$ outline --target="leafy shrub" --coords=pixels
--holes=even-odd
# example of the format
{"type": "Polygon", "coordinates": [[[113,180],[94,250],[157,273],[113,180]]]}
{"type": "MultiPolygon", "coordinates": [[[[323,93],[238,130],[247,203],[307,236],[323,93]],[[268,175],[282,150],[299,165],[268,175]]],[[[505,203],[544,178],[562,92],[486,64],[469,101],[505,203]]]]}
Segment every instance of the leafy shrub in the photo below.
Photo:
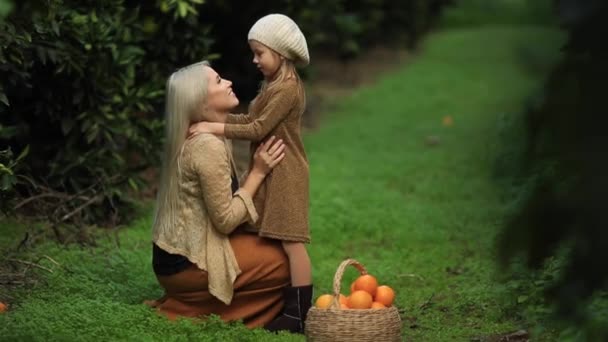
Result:
{"type": "Polygon", "coordinates": [[[22,175],[18,178],[8,166],[3,177],[10,177],[11,182],[2,188],[6,191],[13,185],[20,196],[31,200],[21,202],[20,208],[46,216],[52,221],[119,223],[118,209],[129,198],[125,191],[129,186],[136,190],[143,184],[137,175],[141,170],[158,163],[162,124],[156,112],[161,112],[166,75],[177,66],[206,55],[212,42],[206,35],[208,28],[197,23],[191,8],[200,0],[159,2],[160,8],[149,8],[145,11],[122,0],[98,1],[71,1],[54,0],[21,2],[17,4],[0,29],[0,73],[2,81],[0,88],[0,140],[8,145],[4,154],[29,148],[29,154],[22,159],[22,175]],[[164,15],[172,10],[176,15],[164,15]]]}
{"type": "Polygon", "coordinates": [[[608,74],[607,44],[603,38],[608,32],[608,5],[599,1],[585,1],[561,0],[556,3],[561,22],[568,33],[568,39],[561,59],[548,78],[543,93],[524,115],[521,121],[523,144],[511,160],[516,161],[509,174],[503,174],[508,184],[514,209],[505,226],[500,243],[502,259],[506,261],[516,256],[523,256],[527,266],[534,270],[542,270],[546,263],[557,256],[560,264],[553,281],[541,284],[550,303],[556,304],[561,315],[576,323],[588,321],[595,312],[587,309],[591,299],[608,285],[608,226],[606,199],[608,184],[605,176],[608,171],[608,163],[604,157],[608,148],[608,140],[605,130],[608,120],[608,103],[602,90],[608,74]]]}

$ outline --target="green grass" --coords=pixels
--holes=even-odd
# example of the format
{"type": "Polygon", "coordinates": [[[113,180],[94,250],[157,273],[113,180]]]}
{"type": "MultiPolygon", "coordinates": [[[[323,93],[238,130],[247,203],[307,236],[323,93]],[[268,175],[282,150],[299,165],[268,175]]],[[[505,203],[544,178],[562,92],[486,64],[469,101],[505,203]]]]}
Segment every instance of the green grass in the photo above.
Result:
{"type": "MultiPolygon", "coordinates": [[[[562,38],[555,30],[529,27],[511,28],[486,27],[438,32],[429,37],[420,55],[410,64],[385,76],[376,84],[359,90],[341,101],[337,109],[326,115],[320,129],[307,135],[305,141],[311,165],[311,214],[312,242],[309,249],[314,267],[314,280],[316,295],[330,291],[336,266],[348,256],[359,260],[383,283],[397,289],[397,307],[404,310],[403,338],[418,341],[468,341],[472,337],[511,331],[526,326],[526,322],[509,317],[517,303],[497,281],[493,250],[493,241],[505,209],[491,176],[501,117],[519,112],[524,100],[542,81],[543,71],[534,71],[522,64],[520,49],[533,46],[544,51],[556,51],[562,38]],[[443,127],[440,120],[448,114],[454,118],[454,126],[443,127]],[[440,137],[439,145],[428,146],[425,141],[429,135],[440,137]]],[[[162,295],[151,270],[150,238],[151,214],[149,210],[142,218],[120,232],[117,240],[113,234],[101,234],[96,248],[63,247],[47,242],[18,256],[24,260],[36,260],[45,254],[68,269],[60,268],[47,259],[41,259],[39,264],[53,269],[53,274],[39,269],[40,284],[31,289],[0,293],[13,304],[9,313],[0,316],[0,338],[13,341],[94,340],[167,341],[206,340],[275,341],[304,341],[302,336],[272,335],[260,330],[249,331],[240,324],[225,325],[216,319],[198,325],[186,320],[175,323],[168,322],[140,304],[142,300],[162,295]]],[[[36,225],[8,221],[0,224],[0,244],[14,248],[25,229],[36,229],[36,225]]],[[[346,289],[356,274],[354,269],[346,273],[342,283],[346,289]]]]}

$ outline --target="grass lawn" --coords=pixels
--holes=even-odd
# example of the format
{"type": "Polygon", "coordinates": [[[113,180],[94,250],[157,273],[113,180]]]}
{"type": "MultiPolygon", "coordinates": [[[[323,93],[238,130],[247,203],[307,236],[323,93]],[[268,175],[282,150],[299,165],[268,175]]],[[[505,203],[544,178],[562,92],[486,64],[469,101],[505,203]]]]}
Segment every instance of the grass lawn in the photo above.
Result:
{"type": "MultiPolygon", "coordinates": [[[[491,177],[502,117],[519,113],[524,101],[540,83],[546,70],[527,66],[522,56],[531,55],[542,59],[558,49],[562,38],[555,30],[536,27],[485,27],[473,29],[454,29],[431,34],[412,63],[381,78],[375,85],[359,89],[326,114],[319,130],[308,134],[305,141],[311,165],[311,211],[312,243],[309,249],[314,267],[315,296],[330,292],[334,273],[339,263],[348,256],[359,260],[382,282],[397,290],[396,305],[403,310],[403,339],[418,341],[468,341],[472,338],[526,328],[526,322],[509,316],[517,303],[498,282],[493,252],[493,241],[506,208],[491,177]],[[442,117],[452,115],[454,125],[442,126],[442,117]]],[[[151,271],[151,211],[148,207],[137,221],[120,231],[117,238],[112,234],[101,234],[96,248],[66,247],[45,242],[14,257],[34,261],[54,271],[36,270],[41,282],[31,289],[0,287],[0,298],[13,304],[8,313],[0,315],[0,339],[11,341],[79,340],[180,341],[198,340],[219,341],[303,341],[304,337],[285,334],[276,336],[260,330],[249,331],[238,323],[227,325],[214,319],[198,325],[186,320],[170,323],[141,304],[142,300],[161,296],[161,291],[151,271]],[[44,255],[64,266],[60,268],[44,255]]],[[[14,249],[26,230],[41,229],[40,225],[5,221],[0,224],[0,247],[14,249]]],[[[347,288],[356,273],[353,269],[346,273],[343,286],[347,288]]]]}

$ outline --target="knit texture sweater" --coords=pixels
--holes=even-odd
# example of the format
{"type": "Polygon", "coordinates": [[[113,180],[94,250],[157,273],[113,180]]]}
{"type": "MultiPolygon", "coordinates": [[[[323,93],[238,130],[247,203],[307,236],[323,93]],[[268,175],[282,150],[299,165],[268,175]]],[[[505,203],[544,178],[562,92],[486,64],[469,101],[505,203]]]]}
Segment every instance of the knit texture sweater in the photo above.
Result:
{"type": "Polygon", "coordinates": [[[268,175],[253,199],[254,205],[260,216],[254,227],[263,236],[288,241],[310,243],[308,210],[309,204],[309,167],[301,135],[301,121],[305,106],[305,98],[303,93],[299,91],[299,84],[294,80],[287,80],[271,95],[266,103],[257,103],[257,97],[252,104],[249,114],[229,115],[225,127],[225,137],[232,139],[242,139],[251,141],[251,153],[255,152],[260,143],[273,135],[283,140],[287,147],[284,159],[268,175]]]}
{"type": "Polygon", "coordinates": [[[179,199],[175,225],[167,227],[156,224],[153,229],[153,242],[159,247],[169,253],[182,255],[208,273],[209,292],[225,304],[230,304],[233,296],[233,284],[236,278],[241,272],[230,244],[228,236],[238,225],[247,221],[253,222],[257,220],[258,216],[251,198],[247,192],[239,190],[233,195],[231,187],[231,177],[233,169],[230,147],[223,137],[203,133],[188,139],[179,158],[180,170],[180,178],[178,183],[179,199]]]}

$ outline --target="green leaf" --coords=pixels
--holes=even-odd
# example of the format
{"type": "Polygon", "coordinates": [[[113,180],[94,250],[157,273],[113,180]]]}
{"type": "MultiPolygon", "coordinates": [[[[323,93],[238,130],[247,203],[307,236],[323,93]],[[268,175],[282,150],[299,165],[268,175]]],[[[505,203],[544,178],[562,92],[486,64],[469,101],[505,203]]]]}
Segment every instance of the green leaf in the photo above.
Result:
{"type": "Polygon", "coordinates": [[[54,20],[50,22],[52,23],[51,24],[53,32],[58,36],[60,36],[59,26],[57,22],[54,20]]]}
{"type": "Polygon", "coordinates": [[[526,295],[519,295],[517,299],[517,303],[521,304],[522,303],[526,302],[527,301],[529,297],[526,295]]]}
{"type": "Polygon", "coordinates": [[[208,54],[206,58],[206,59],[210,61],[218,59],[221,57],[221,54],[217,53],[211,53],[213,54],[208,54]]]}
{"type": "Polygon", "coordinates": [[[99,130],[99,127],[97,123],[94,123],[91,127],[86,134],[86,142],[90,144],[97,138],[99,130]]]}
{"type": "Polygon", "coordinates": [[[9,101],[5,93],[0,93],[0,102],[4,103],[7,107],[10,106],[9,101]]]}
{"type": "Polygon", "coordinates": [[[13,6],[12,2],[8,1],[0,1],[0,21],[5,17],[12,11],[13,7],[13,6]]]}
{"type": "Polygon", "coordinates": [[[184,18],[186,17],[188,13],[188,9],[189,5],[188,4],[183,2],[179,2],[178,5],[178,12],[180,17],[184,18]]]}
{"type": "Polygon", "coordinates": [[[8,139],[15,136],[15,134],[16,136],[18,131],[17,126],[2,126],[0,123],[0,138],[3,139],[8,139]]]}
{"type": "Polygon", "coordinates": [[[162,1],[164,2],[161,2],[160,6],[160,10],[162,13],[166,13],[169,12],[170,9],[168,3],[166,1],[162,1]]]}
{"type": "Polygon", "coordinates": [[[17,158],[14,163],[16,163],[15,164],[19,162],[29,154],[30,146],[31,145],[27,145],[22,151],[17,158]]]}
{"type": "Polygon", "coordinates": [[[133,190],[137,191],[138,189],[138,187],[135,181],[131,178],[129,178],[128,181],[129,184],[133,190]]]}
{"type": "Polygon", "coordinates": [[[14,175],[10,174],[5,174],[3,175],[2,176],[2,180],[0,188],[0,190],[7,191],[11,189],[16,182],[16,178],[14,175]]]}
{"type": "Polygon", "coordinates": [[[11,175],[13,175],[13,171],[5,166],[4,164],[0,163],[0,172],[3,173],[11,175]]]}
{"type": "Polygon", "coordinates": [[[75,121],[70,117],[65,117],[61,122],[61,128],[64,135],[67,135],[72,129],[75,123],[75,121]]]}

